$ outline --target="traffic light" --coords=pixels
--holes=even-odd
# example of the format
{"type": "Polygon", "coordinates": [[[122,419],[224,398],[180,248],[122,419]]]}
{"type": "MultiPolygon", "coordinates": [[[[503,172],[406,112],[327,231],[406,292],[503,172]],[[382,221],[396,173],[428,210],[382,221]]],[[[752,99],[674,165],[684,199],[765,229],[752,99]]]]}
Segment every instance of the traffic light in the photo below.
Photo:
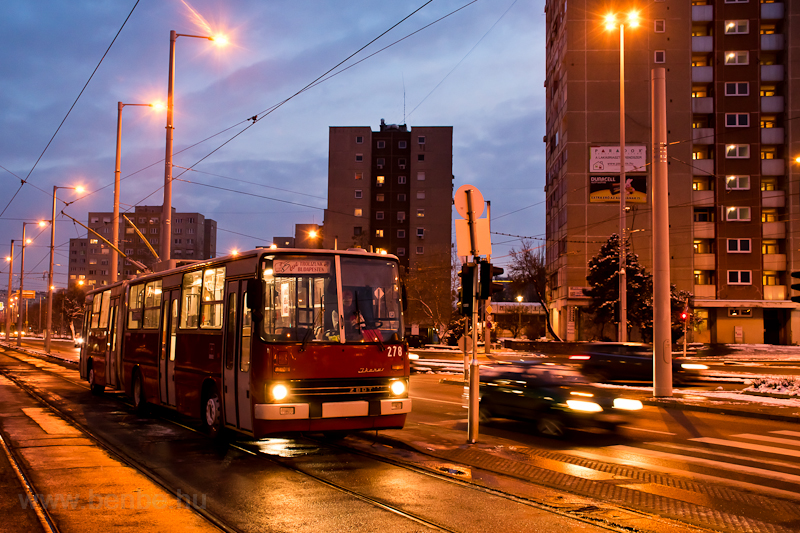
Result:
{"type": "MultiPolygon", "coordinates": [[[[796,283],[791,285],[791,289],[793,290],[800,291],[800,283],[796,283]]],[[[800,272],[791,272],[791,277],[796,279],[800,278],[800,272]]],[[[800,303],[800,296],[792,296],[791,299],[793,302],[800,303]]]]}
{"type": "Polygon", "coordinates": [[[478,299],[483,300],[489,298],[495,293],[503,291],[503,286],[499,283],[493,282],[494,277],[502,275],[505,272],[503,268],[493,266],[491,263],[485,261],[480,263],[480,271],[478,295],[478,299]]]}
{"type": "Polygon", "coordinates": [[[685,321],[688,319],[689,315],[688,311],[689,310],[685,309],[680,313],[680,319],[681,321],[685,321]]]}
{"type": "Polygon", "coordinates": [[[458,290],[458,311],[464,316],[471,316],[473,308],[474,282],[474,263],[465,263],[458,275],[461,279],[461,286],[458,290]]]}

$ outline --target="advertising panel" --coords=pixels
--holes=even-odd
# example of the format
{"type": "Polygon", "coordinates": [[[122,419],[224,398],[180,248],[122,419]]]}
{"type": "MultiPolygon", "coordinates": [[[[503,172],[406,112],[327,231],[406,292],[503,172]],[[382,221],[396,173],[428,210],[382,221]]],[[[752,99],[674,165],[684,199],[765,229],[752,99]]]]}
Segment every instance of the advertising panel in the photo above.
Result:
{"type": "MultiPolygon", "coordinates": [[[[620,202],[620,175],[590,175],[589,194],[589,203],[620,202]]],[[[625,201],[628,203],[647,203],[647,175],[626,175],[626,183],[625,187],[627,194],[625,201]]]]}

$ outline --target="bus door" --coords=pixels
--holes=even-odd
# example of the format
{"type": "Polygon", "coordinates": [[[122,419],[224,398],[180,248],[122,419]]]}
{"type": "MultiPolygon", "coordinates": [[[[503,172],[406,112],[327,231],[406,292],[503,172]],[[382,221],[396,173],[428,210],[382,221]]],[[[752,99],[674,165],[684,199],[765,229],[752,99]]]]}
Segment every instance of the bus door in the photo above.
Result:
{"type": "Polygon", "coordinates": [[[110,305],[109,319],[107,336],[106,369],[106,384],[115,388],[119,388],[119,383],[117,377],[117,373],[118,365],[116,345],[117,335],[117,318],[120,299],[116,298],[111,300],[110,305]]]}
{"type": "Polygon", "coordinates": [[[225,349],[223,374],[224,386],[225,421],[227,425],[245,430],[252,430],[251,419],[250,394],[250,368],[251,312],[248,305],[246,291],[247,281],[229,281],[226,292],[225,310],[226,316],[224,345],[225,349]]]}
{"type": "Polygon", "coordinates": [[[162,297],[161,344],[159,363],[159,376],[161,403],[171,406],[176,406],[176,395],[174,378],[177,324],[178,316],[178,299],[181,291],[174,290],[172,291],[165,291],[162,297]]]}

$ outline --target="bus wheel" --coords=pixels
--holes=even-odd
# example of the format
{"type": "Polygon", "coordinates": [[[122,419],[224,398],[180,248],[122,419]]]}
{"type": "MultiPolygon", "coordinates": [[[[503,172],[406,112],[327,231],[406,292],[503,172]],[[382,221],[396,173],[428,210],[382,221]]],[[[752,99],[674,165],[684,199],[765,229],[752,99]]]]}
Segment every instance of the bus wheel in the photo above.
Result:
{"type": "Polygon", "coordinates": [[[133,394],[133,402],[136,413],[142,415],[146,413],[146,407],[147,403],[144,391],[144,386],[143,381],[138,371],[134,371],[132,388],[133,394]]]}
{"type": "Polygon", "coordinates": [[[105,386],[96,384],[96,375],[93,367],[93,363],[90,359],[89,364],[88,381],[91,393],[95,395],[100,395],[104,392],[105,386]]]}
{"type": "Polygon", "coordinates": [[[206,433],[213,438],[220,436],[222,423],[221,404],[219,397],[215,390],[211,389],[205,395],[203,403],[203,428],[206,433]]]}

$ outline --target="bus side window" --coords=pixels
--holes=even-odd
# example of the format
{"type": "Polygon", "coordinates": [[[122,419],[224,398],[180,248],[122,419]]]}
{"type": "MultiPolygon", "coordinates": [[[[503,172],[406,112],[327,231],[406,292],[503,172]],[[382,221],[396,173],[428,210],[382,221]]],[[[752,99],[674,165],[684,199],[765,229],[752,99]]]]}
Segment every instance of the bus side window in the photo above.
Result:
{"type": "Polygon", "coordinates": [[[198,271],[188,273],[184,275],[181,294],[182,302],[181,311],[180,328],[184,329],[189,328],[196,328],[198,323],[200,296],[200,292],[202,280],[202,272],[198,271]]]}
{"type": "Polygon", "coordinates": [[[252,313],[249,302],[249,293],[245,292],[244,296],[242,320],[241,346],[240,369],[241,372],[248,372],[250,368],[250,358],[252,326],[252,313]]]}
{"type": "Polygon", "coordinates": [[[141,327],[142,311],[143,304],[144,284],[140,284],[131,287],[130,292],[128,322],[128,329],[137,329],[141,327]]]}
{"type": "Polygon", "coordinates": [[[218,267],[220,268],[206,270],[203,275],[201,302],[201,319],[200,324],[201,328],[211,328],[218,329],[222,327],[223,309],[223,291],[225,280],[225,267],[218,267]]]}
{"type": "Polygon", "coordinates": [[[162,290],[162,280],[148,282],[145,287],[144,306],[144,316],[143,327],[146,329],[157,329],[159,324],[162,290]]]}

